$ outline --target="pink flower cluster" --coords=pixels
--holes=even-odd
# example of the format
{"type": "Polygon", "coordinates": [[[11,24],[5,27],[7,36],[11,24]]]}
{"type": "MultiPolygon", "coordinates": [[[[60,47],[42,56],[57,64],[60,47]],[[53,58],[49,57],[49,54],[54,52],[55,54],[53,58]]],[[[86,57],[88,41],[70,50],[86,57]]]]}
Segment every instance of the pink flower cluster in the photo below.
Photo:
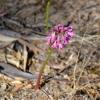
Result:
{"type": "Polygon", "coordinates": [[[69,41],[73,36],[74,34],[72,26],[64,27],[63,25],[59,24],[58,24],[55,29],[52,30],[48,32],[49,36],[46,37],[47,43],[46,44],[51,46],[51,47],[59,50],[63,49],[65,45],[69,43],[69,41]]]}

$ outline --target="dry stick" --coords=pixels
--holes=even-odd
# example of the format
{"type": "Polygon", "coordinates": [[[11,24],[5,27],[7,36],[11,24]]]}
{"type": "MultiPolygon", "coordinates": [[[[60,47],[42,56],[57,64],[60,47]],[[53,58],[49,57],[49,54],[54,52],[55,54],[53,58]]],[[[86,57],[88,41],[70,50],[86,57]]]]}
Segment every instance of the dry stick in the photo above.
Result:
{"type": "Polygon", "coordinates": [[[24,71],[26,71],[26,68],[28,55],[27,49],[25,44],[24,46],[24,71]]]}
{"type": "Polygon", "coordinates": [[[2,48],[6,47],[14,42],[1,42],[0,40],[0,48],[2,48]]]}
{"type": "Polygon", "coordinates": [[[38,34],[43,36],[47,36],[47,34],[44,34],[44,33],[32,30],[33,33],[38,34]]]}
{"type": "Polygon", "coordinates": [[[50,100],[54,100],[52,96],[51,98],[51,94],[50,96],[46,90],[42,88],[41,90],[43,91],[48,98],[50,100]]]}
{"type": "Polygon", "coordinates": [[[93,5],[89,5],[80,9],[80,10],[89,9],[93,7],[99,6],[99,4],[97,3],[93,5]]]}
{"type": "MultiPolygon", "coordinates": [[[[75,66],[74,71],[74,75],[73,73],[74,77],[74,90],[76,90],[76,75],[75,77],[76,73],[77,64],[77,60],[75,66]]],[[[85,35],[85,33],[82,39],[82,41],[80,47],[81,49],[84,39],[85,35]]],[[[78,53],[77,59],[78,59],[80,51],[78,53]]]]}
{"type": "MultiPolygon", "coordinates": [[[[84,41],[91,44],[96,47],[99,47],[95,44],[94,44],[88,40],[95,38],[96,37],[97,37],[97,36],[92,36],[90,37],[91,36],[85,37],[84,38],[78,35],[75,35],[76,38],[77,36],[78,39],[75,38],[75,41],[74,39],[69,42],[81,41],[82,41],[83,38],[83,42],[84,41]]],[[[99,35],[98,36],[98,39],[99,37],[100,39],[99,35]]]]}
{"type": "MultiPolygon", "coordinates": [[[[76,90],[76,76],[75,78],[76,72],[77,64],[77,60],[75,65],[74,72],[74,90],[76,90]]],[[[82,37],[80,48],[81,48],[84,40],[85,35],[84,33],[83,39],[82,37]]],[[[80,51],[79,53],[78,51],[77,59],[78,59],[80,51]]],[[[84,68],[84,67],[83,66],[83,68],[84,68]]],[[[79,79],[79,78],[78,77],[78,79],[79,79]]]]}
{"type": "Polygon", "coordinates": [[[80,74],[76,83],[76,87],[77,86],[82,75],[84,69],[89,61],[89,59],[93,53],[94,50],[92,50],[87,60],[86,59],[86,63],[84,65],[85,59],[84,60],[83,65],[83,69],[82,69],[80,74]]]}
{"type": "Polygon", "coordinates": [[[41,54],[44,54],[43,50],[40,49],[28,42],[22,39],[19,39],[18,42],[24,45],[25,45],[31,49],[29,50],[34,50],[34,49],[38,51],[39,52],[41,52],[41,54]]]}

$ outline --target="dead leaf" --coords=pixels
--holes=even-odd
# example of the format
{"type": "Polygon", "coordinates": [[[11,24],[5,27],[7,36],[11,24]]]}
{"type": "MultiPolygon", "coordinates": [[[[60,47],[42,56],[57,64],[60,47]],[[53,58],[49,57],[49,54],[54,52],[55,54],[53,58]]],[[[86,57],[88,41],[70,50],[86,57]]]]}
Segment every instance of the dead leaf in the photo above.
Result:
{"type": "Polygon", "coordinates": [[[22,84],[22,82],[17,80],[10,82],[13,84],[22,84]]]}
{"type": "Polygon", "coordinates": [[[90,78],[94,79],[98,77],[98,75],[93,73],[92,74],[88,74],[88,78],[89,78],[92,79],[90,78]]]}
{"type": "Polygon", "coordinates": [[[0,78],[2,78],[2,76],[5,80],[12,81],[13,79],[5,75],[1,74],[0,73],[0,78]]]}
{"type": "Polygon", "coordinates": [[[20,51],[19,51],[17,52],[16,53],[16,57],[18,60],[22,60],[22,56],[20,51]]]}
{"type": "Polygon", "coordinates": [[[63,70],[67,67],[63,65],[58,65],[60,64],[57,65],[56,63],[55,65],[51,65],[49,66],[55,69],[58,69],[63,70]]]}
{"type": "Polygon", "coordinates": [[[93,89],[89,89],[88,91],[93,94],[96,94],[96,90],[93,89]]]}
{"type": "Polygon", "coordinates": [[[90,87],[85,87],[84,90],[93,94],[96,94],[96,90],[94,89],[88,88],[90,87]]]}
{"type": "Polygon", "coordinates": [[[8,62],[18,67],[19,67],[20,62],[18,62],[20,61],[13,56],[14,55],[7,54],[6,56],[7,62],[8,62]]]}
{"type": "Polygon", "coordinates": [[[6,83],[2,83],[1,85],[0,83],[0,92],[4,91],[4,89],[5,91],[7,87],[6,83]]]}
{"type": "Polygon", "coordinates": [[[28,84],[21,89],[25,89],[24,90],[32,88],[32,85],[30,84],[28,84]]]}
{"type": "Polygon", "coordinates": [[[23,86],[22,82],[17,80],[13,81],[10,83],[16,87],[18,87],[18,88],[23,86]]]}
{"type": "Polygon", "coordinates": [[[10,42],[18,40],[18,38],[15,38],[3,35],[4,34],[0,33],[0,41],[5,42],[10,42]]]}
{"type": "Polygon", "coordinates": [[[77,62],[78,60],[78,58],[76,57],[74,57],[72,58],[68,60],[67,60],[65,64],[67,64],[67,65],[71,63],[72,61],[77,62]]]}

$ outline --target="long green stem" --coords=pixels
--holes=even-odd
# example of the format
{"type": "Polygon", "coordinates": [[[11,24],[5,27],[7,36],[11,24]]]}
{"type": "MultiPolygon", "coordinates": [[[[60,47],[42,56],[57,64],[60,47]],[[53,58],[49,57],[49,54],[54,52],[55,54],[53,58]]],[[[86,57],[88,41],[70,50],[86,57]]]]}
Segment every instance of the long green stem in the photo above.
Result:
{"type": "MultiPolygon", "coordinates": [[[[40,85],[40,82],[42,74],[46,64],[47,64],[48,61],[54,49],[52,47],[50,51],[50,52],[44,62],[40,70],[39,76],[38,77],[36,86],[36,90],[39,89],[40,85]]],[[[46,8],[46,30],[50,29],[49,28],[49,14],[50,2],[48,2],[46,8]]]]}
{"type": "Polygon", "coordinates": [[[40,86],[40,82],[42,74],[46,64],[47,64],[48,61],[54,49],[55,48],[51,48],[50,52],[49,53],[42,66],[40,70],[39,76],[38,77],[36,86],[36,90],[39,89],[40,86]]]}

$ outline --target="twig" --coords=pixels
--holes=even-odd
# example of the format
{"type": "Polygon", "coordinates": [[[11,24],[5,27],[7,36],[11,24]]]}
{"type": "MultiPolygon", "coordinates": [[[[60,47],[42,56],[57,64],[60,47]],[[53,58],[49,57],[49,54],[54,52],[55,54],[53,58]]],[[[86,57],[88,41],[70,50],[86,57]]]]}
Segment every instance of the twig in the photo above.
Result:
{"type": "Polygon", "coordinates": [[[24,71],[26,71],[27,59],[28,54],[27,49],[25,44],[24,47],[24,71]]]}
{"type": "Polygon", "coordinates": [[[24,45],[25,45],[31,49],[29,50],[34,50],[35,49],[36,50],[42,54],[44,54],[43,50],[42,50],[38,48],[32,44],[22,39],[19,39],[18,42],[24,45]]]}

